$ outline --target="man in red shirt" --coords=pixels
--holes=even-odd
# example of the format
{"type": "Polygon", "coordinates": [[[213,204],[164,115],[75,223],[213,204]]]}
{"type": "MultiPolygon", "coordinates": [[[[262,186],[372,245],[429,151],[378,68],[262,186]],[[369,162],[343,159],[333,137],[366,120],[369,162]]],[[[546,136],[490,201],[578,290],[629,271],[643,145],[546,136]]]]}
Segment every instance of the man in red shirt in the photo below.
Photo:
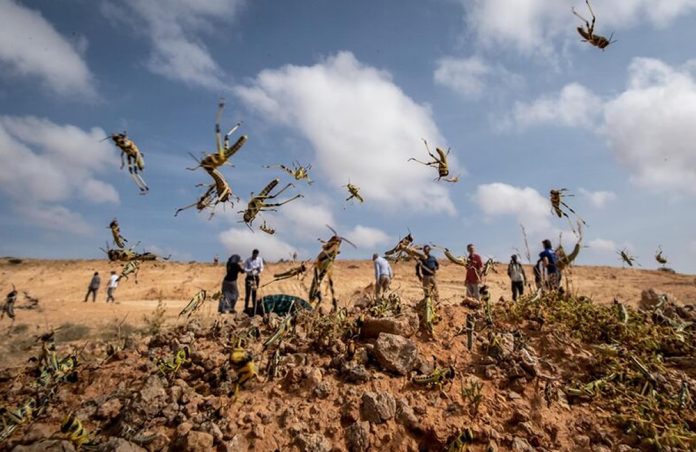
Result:
{"type": "Polygon", "coordinates": [[[475,253],[475,248],[473,244],[469,244],[467,247],[468,255],[466,279],[465,280],[467,291],[467,296],[479,300],[480,298],[479,286],[481,282],[481,273],[483,266],[483,264],[480,256],[475,253]]]}

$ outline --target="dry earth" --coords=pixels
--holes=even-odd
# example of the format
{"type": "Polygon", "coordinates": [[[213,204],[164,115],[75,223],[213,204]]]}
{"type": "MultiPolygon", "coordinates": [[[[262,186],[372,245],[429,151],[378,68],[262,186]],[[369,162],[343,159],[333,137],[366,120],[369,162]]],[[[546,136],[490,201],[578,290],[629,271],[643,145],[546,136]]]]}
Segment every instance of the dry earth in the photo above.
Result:
{"type": "MultiPolygon", "coordinates": [[[[103,288],[96,303],[82,301],[91,273],[98,270],[105,280],[113,265],[103,261],[56,261],[26,260],[19,264],[0,262],[0,287],[7,293],[12,284],[40,299],[40,310],[17,309],[17,318],[12,330],[6,317],[0,324],[0,351],[4,357],[0,384],[8,388],[0,403],[19,405],[29,383],[23,371],[27,357],[37,355],[36,335],[56,328],[59,355],[86,344],[77,383],[63,383],[44,417],[24,427],[6,445],[28,444],[28,450],[43,450],[51,444],[40,441],[59,438],[59,422],[67,411],[76,411],[91,432],[102,430],[102,439],[112,437],[102,450],[142,450],[133,444],[116,442],[114,431],[105,437],[108,428],[127,419],[135,428],[158,435],[149,450],[285,450],[320,451],[339,450],[443,450],[455,434],[469,427],[475,435],[470,450],[629,450],[640,446],[610,424],[611,413],[593,404],[544,403],[538,378],[510,378],[504,365],[483,354],[485,339],[479,336],[474,353],[466,351],[465,338],[453,332],[464,325],[469,308],[462,306],[463,274],[461,267],[443,263],[439,276],[442,321],[435,327],[435,338],[405,333],[417,348],[418,369],[428,371],[434,356],[439,364],[455,363],[463,378],[443,391],[413,388],[406,377],[386,371],[380,359],[375,360],[375,339],[357,340],[358,353],[347,363],[343,361],[347,343],[334,344],[321,351],[307,345],[311,331],[305,331],[299,340],[283,344],[283,378],[273,381],[260,380],[241,390],[236,400],[210,380],[227,359],[219,338],[250,325],[243,315],[227,316],[222,331],[209,329],[217,317],[215,303],[207,303],[192,323],[176,317],[179,311],[200,288],[216,291],[225,272],[222,265],[171,263],[143,263],[138,281],[123,281],[116,293],[118,304],[105,304],[103,288]],[[159,378],[154,358],[169,356],[185,342],[193,345],[192,364],[183,367],[175,379],[159,378]],[[151,337],[138,333],[160,299],[165,303],[168,331],[151,337]],[[109,362],[97,367],[104,357],[105,344],[114,342],[118,322],[135,339],[109,362]],[[482,404],[474,416],[460,392],[467,378],[482,382],[482,404]]],[[[645,288],[671,294],[681,304],[696,304],[696,277],[657,271],[603,267],[576,267],[570,276],[571,291],[592,297],[595,302],[607,304],[617,298],[627,305],[636,307],[645,288]]],[[[542,335],[527,321],[519,326],[530,339],[530,349],[549,361],[565,381],[592,366],[591,353],[564,339],[542,335]]],[[[340,305],[352,308],[372,282],[372,263],[365,261],[338,261],[334,276],[340,305]]],[[[400,295],[407,313],[422,296],[411,263],[396,263],[393,287],[400,295]]],[[[262,294],[285,293],[306,297],[306,286],[294,279],[265,287],[262,294]]],[[[498,272],[488,278],[493,300],[509,297],[504,265],[498,265],[498,272]]],[[[269,361],[259,342],[249,346],[262,365],[269,361]]],[[[292,263],[268,264],[266,275],[288,269],[292,263]]],[[[264,339],[275,331],[257,322],[264,339]]],[[[693,403],[686,418],[693,422],[693,403]]],[[[52,443],[70,450],[70,443],[52,443]]],[[[689,382],[694,382],[691,368],[689,382]]]]}

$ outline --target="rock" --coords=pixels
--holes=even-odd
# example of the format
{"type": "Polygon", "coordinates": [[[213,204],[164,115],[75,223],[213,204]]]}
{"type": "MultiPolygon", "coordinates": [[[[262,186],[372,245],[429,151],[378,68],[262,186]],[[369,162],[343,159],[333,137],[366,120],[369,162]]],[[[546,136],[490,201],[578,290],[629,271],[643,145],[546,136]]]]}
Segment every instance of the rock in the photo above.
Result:
{"type": "Polygon", "coordinates": [[[580,448],[588,448],[590,445],[591,441],[589,436],[583,435],[576,435],[573,439],[574,443],[580,448]]]}
{"type": "Polygon", "coordinates": [[[19,445],[12,449],[13,452],[73,452],[76,450],[70,441],[62,440],[42,440],[29,445],[19,445]]]}
{"type": "Polygon", "coordinates": [[[396,402],[391,394],[384,392],[375,393],[373,392],[365,392],[362,397],[361,402],[361,414],[364,419],[372,423],[382,423],[394,417],[396,413],[396,402]]]}
{"type": "Polygon", "coordinates": [[[112,398],[99,406],[96,413],[99,418],[110,420],[116,418],[120,413],[122,408],[122,404],[118,398],[112,398]]]}
{"type": "Polygon", "coordinates": [[[498,452],[499,449],[497,444],[494,440],[490,440],[487,445],[485,450],[487,451],[485,452],[498,452]]]}
{"type": "Polygon", "coordinates": [[[422,431],[419,420],[405,398],[401,398],[397,400],[396,417],[397,421],[399,422],[407,428],[416,432],[422,431]]]}
{"type": "Polygon", "coordinates": [[[658,293],[655,289],[651,288],[641,292],[641,299],[639,303],[639,308],[645,310],[652,310],[656,307],[662,303],[669,302],[676,302],[676,299],[672,296],[668,294],[664,293],[658,293]]]}
{"type": "Polygon", "coordinates": [[[182,450],[189,452],[204,452],[212,450],[214,438],[211,434],[192,430],[187,433],[182,443],[182,450]]]}
{"type": "Polygon", "coordinates": [[[385,333],[381,333],[375,342],[374,354],[381,367],[388,371],[401,375],[406,375],[417,365],[418,351],[414,342],[401,336],[385,333]]]}
{"type": "Polygon", "coordinates": [[[48,424],[41,423],[37,423],[30,426],[27,432],[24,436],[22,440],[25,443],[32,443],[50,438],[55,432],[55,428],[48,424]]]}
{"type": "Polygon", "coordinates": [[[186,436],[192,429],[193,428],[193,424],[189,422],[184,422],[180,424],[179,424],[176,429],[176,435],[178,438],[182,438],[186,436]]]}
{"type": "Polygon", "coordinates": [[[158,399],[163,399],[167,397],[166,391],[159,377],[155,375],[151,375],[147,380],[140,392],[140,396],[142,401],[147,405],[151,405],[158,401],[158,399]]]}
{"type": "Polygon", "coordinates": [[[314,434],[299,434],[295,440],[297,446],[301,452],[328,452],[332,449],[329,443],[323,435],[316,433],[314,434]]]}
{"type": "Polygon", "coordinates": [[[146,452],[146,449],[141,447],[122,438],[115,437],[111,437],[104,443],[100,444],[98,450],[105,452],[146,452]]]}
{"type": "Polygon", "coordinates": [[[511,449],[509,450],[516,451],[533,452],[534,448],[524,439],[519,437],[514,437],[512,442],[511,449]]]}
{"type": "Polygon", "coordinates": [[[397,317],[388,317],[380,318],[368,317],[365,319],[360,331],[361,337],[365,339],[376,338],[382,333],[394,334],[406,337],[411,337],[418,331],[419,325],[419,319],[417,313],[413,311],[409,311],[397,317]]]}
{"type": "Polygon", "coordinates": [[[364,383],[370,380],[371,376],[370,372],[361,364],[356,364],[350,361],[344,362],[341,366],[341,374],[346,381],[350,383],[354,383],[359,384],[364,383]]]}
{"type": "Polygon", "coordinates": [[[370,447],[369,434],[369,422],[356,422],[346,429],[345,434],[346,442],[348,450],[352,452],[361,452],[366,450],[370,447]]]}

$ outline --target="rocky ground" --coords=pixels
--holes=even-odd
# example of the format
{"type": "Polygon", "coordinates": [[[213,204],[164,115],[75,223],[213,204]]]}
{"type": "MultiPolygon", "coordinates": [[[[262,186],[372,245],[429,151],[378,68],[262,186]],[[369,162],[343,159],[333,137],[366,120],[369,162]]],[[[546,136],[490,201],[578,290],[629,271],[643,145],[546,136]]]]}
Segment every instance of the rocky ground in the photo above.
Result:
{"type": "MultiPolygon", "coordinates": [[[[0,370],[0,405],[16,415],[4,414],[5,426],[18,425],[0,447],[6,450],[73,450],[81,438],[83,449],[114,450],[299,450],[304,451],[359,450],[693,450],[696,446],[696,412],[692,395],[696,390],[695,313],[686,296],[673,297],[654,290],[599,303],[583,296],[529,295],[515,304],[493,297],[491,304],[476,304],[450,292],[448,273],[443,271],[444,298],[434,306],[438,317],[431,334],[426,324],[416,286],[397,283],[391,300],[378,302],[370,297],[369,274],[355,283],[353,291],[339,290],[341,309],[333,314],[327,305],[315,313],[299,312],[281,339],[263,346],[281,328],[283,319],[273,315],[268,323],[239,314],[220,318],[207,313],[209,306],[186,319],[170,320],[186,300],[151,313],[135,327],[122,311],[99,331],[80,338],[66,338],[60,323],[32,325],[28,331],[7,330],[5,344],[22,339],[21,361],[0,370]],[[235,396],[235,382],[253,366],[239,363],[237,347],[251,354],[259,377],[244,383],[235,396]],[[85,435],[61,433],[61,424],[70,412],[81,422],[85,435]],[[34,398],[33,417],[16,411],[34,398]],[[52,347],[55,342],[56,365],[51,365],[52,347]],[[53,337],[38,337],[55,329],[53,337]],[[76,356],[76,368],[66,358],[76,356]]],[[[356,264],[342,263],[339,274],[365,270],[356,264]]],[[[669,281],[689,283],[694,277],[668,275],[669,281]]],[[[142,283],[127,290],[149,291],[142,283]]],[[[60,303],[82,307],[80,299],[60,303]]],[[[654,279],[664,277],[656,272],[644,272],[654,279]]],[[[405,267],[398,276],[410,277],[405,267]]]]}

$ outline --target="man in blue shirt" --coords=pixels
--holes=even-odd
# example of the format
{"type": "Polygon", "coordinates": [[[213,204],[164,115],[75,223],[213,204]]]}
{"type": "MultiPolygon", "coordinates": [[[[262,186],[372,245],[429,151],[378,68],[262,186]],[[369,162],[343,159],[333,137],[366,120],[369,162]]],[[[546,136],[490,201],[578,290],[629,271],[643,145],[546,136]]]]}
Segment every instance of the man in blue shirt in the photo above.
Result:
{"type": "Polygon", "coordinates": [[[547,278],[545,286],[550,290],[557,290],[560,286],[560,273],[557,266],[557,258],[550,240],[546,239],[542,242],[544,249],[539,255],[540,258],[546,271],[547,278]]]}
{"type": "Polygon", "coordinates": [[[436,279],[436,271],[440,268],[436,258],[430,254],[431,249],[429,245],[424,245],[423,252],[427,258],[419,260],[416,266],[416,275],[422,283],[422,285],[425,296],[431,295],[434,300],[438,300],[439,296],[436,279]]]}

